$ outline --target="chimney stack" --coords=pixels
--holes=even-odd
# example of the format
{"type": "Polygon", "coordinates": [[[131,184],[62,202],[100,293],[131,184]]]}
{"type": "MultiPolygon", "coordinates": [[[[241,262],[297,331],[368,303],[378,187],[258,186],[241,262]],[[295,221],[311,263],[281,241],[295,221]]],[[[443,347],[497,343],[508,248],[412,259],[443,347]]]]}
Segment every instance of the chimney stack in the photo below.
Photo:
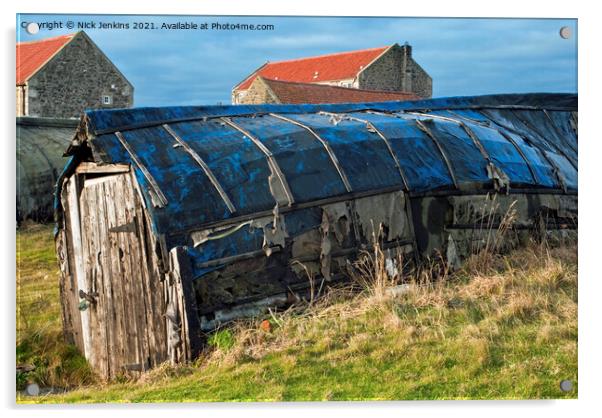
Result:
{"type": "Polygon", "coordinates": [[[403,53],[404,51],[404,55],[408,57],[412,57],[412,48],[407,41],[401,46],[403,53]]]}
{"type": "Polygon", "coordinates": [[[401,73],[401,91],[412,92],[412,77],[413,75],[409,65],[411,58],[412,51],[412,47],[406,41],[401,47],[402,52],[401,73]]]}

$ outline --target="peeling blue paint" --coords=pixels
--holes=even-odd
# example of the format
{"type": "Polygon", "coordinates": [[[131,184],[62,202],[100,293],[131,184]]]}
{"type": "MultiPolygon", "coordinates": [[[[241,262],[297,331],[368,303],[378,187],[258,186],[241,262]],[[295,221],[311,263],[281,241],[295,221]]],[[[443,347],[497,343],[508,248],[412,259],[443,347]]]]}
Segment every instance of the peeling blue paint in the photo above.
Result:
{"type": "MultiPolygon", "coordinates": [[[[562,190],[557,174],[569,190],[577,191],[577,137],[570,123],[571,112],[577,110],[577,96],[569,94],[533,94],[451,98],[404,102],[327,105],[274,105],[151,108],[115,110],[95,110],[86,112],[88,131],[97,135],[88,141],[97,162],[132,164],[152,220],[154,233],[166,235],[169,247],[186,246],[192,260],[195,278],[219,267],[202,267],[209,261],[259,250],[262,246],[263,231],[247,226],[224,238],[206,242],[195,248],[191,244],[189,232],[203,229],[210,224],[242,216],[250,219],[255,214],[272,210],[277,203],[267,183],[271,172],[266,156],[252,140],[219,119],[226,116],[251,135],[270,151],[281,170],[297,204],[349,194],[339,170],[348,178],[353,193],[405,188],[397,163],[406,177],[410,193],[455,190],[455,185],[442,154],[434,140],[418,126],[418,120],[428,128],[448,158],[458,184],[487,191],[493,187],[487,172],[487,160],[462,123],[475,135],[493,163],[508,176],[511,188],[562,190]],[[151,184],[114,135],[119,130],[129,146],[154,179],[168,202],[164,207],[153,207],[150,195],[151,184]],[[205,162],[236,209],[232,214],[211,180],[195,158],[163,128],[165,123],[205,162]],[[324,145],[306,128],[311,128],[333,151],[339,166],[333,161],[324,145]],[[306,127],[273,117],[269,113],[283,114],[306,127]],[[332,118],[320,111],[344,114],[352,118],[332,118]],[[366,123],[353,118],[370,122],[376,131],[366,123]],[[424,112],[418,116],[407,111],[424,112]],[[541,110],[548,109],[549,117],[541,110]]],[[[321,220],[321,208],[294,208],[284,217],[289,237],[319,226],[321,220]]],[[[80,157],[76,153],[65,170],[72,170],[80,157]]],[[[57,196],[62,185],[59,181],[57,196]]],[[[57,200],[57,213],[61,209],[57,200]]]]}

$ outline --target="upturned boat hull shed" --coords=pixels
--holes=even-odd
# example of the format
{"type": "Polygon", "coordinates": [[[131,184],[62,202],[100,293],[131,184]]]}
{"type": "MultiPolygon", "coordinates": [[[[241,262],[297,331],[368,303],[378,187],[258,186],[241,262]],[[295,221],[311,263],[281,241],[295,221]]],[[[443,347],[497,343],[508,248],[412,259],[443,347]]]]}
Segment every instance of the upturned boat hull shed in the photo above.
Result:
{"type": "Polygon", "coordinates": [[[78,125],[78,119],[64,119],[33,117],[16,117],[16,174],[17,178],[16,215],[18,225],[25,221],[30,220],[37,222],[52,222],[54,210],[53,203],[53,194],[57,180],[67,160],[63,155],[66,148],[70,143],[74,131],[78,125]]]}
{"type": "Polygon", "coordinates": [[[302,296],[312,284],[345,279],[355,255],[378,239],[394,268],[399,253],[416,260],[440,252],[452,263],[485,241],[483,227],[495,228],[511,205],[516,210],[515,229],[519,235],[541,227],[561,233],[577,228],[577,96],[568,93],[466,97],[406,102],[324,105],[285,105],[180,107],[95,111],[85,113],[68,152],[72,156],[58,182],[56,195],[57,247],[62,273],[61,288],[65,336],[82,350],[94,368],[107,379],[126,371],[143,371],[169,359],[175,362],[195,358],[203,344],[202,332],[235,317],[253,315],[260,307],[285,305],[302,296]]]}

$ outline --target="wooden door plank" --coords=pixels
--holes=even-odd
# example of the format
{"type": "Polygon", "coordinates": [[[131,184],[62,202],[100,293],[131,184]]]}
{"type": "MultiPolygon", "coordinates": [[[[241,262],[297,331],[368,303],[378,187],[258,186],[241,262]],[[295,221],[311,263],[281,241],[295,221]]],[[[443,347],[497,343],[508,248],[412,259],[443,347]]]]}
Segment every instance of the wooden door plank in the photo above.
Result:
{"type": "MultiPolygon", "coordinates": [[[[129,263],[129,251],[127,238],[123,232],[115,232],[114,235],[117,245],[117,254],[115,260],[121,273],[119,279],[123,286],[124,298],[124,313],[127,317],[127,327],[125,331],[127,338],[127,351],[124,366],[130,369],[136,368],[141,362],[139,336],[138,337],[139,329],[136,318],[137,303],[136,302],[136,295],[132,285],[132,272],[129,263]]],[[[127,222],[125,212],[122,201],[124,191],[121,182],[117,182],[111,190],[109,194],[115,215],[115,222],[114,226],[122,225],[127,222]]]]}
{"type": "MultiPolygon", "coordinates": [[[[149,326],[147,319],[146,292],[144,284],[144,279],[140,261],[141,257],[139,244],[136,232],[132,233],[124,233],[123,235],[128,247],[126,262],[130,265],[132,286],[135,294],[134,300],[136,304],[136,311],[135,313],[137,322],[139,343],[139,353],[141,369],[145,371],[148,367],[147,363],[150,357],[148,336],[149,326]]],[[[125,222],[135,224],[135,206],[133,200],[132,191],[128,179],[124,176],[123,183],[123,192],[121,196],[121,203],[124,210],[125,222]]]]}
{"type": "Polygon", "coordinates": [[[159,270],[158,264],[159,260],[154,251],[156,243],[152,234],[147,214],[142,205],[137,205],[137,217],[140,219],[141,229],[140,235],[143,242],[142,246],[146,269],[149,273],[149,285],[153,318],[153,334],[155,338],[155,351],[153,354],[154,364],[157,365],[167,360],[168,356],[167,351],[167,332],[165,319],[164,286],[165,282],[162,274],[159,270]]]}
{"type": "Polygon", "coordinates": [[[161,299],[157,302],[156,294],[157,292],[155,280],[157,279],[153,267],[148,258],[146,243],[146,232],[144,215],[136,192],[132,183],[132,177],[128,177],[127,182],[129,190],[129,195],[128,199],[132,202],[132,212],[136,220],[136,238],[138,245],[138,262],[143,279],[143,296],[145,296],[147,332],[149,366],[154,367],[160,363],[158,356],[161,350],[158,334],[162,333],[162,322],[160,316],[157,315],[157,311],[161,309],[160,303],[161,299]]]}
{"type": "Polygon", "coordinates": [[[107,362],[107,374],[109,378],[114,377],[115,373],[118,369],[116,362],[116,357],[113,351],[116,344],[115,331],[114,333],[115,323],[113,313],[114,305],[112,279],[113,277],[112,271],[107,265],[107,253],[110,247],[108,240],[109,219],[106,209],[106,191],[109,183],[102,183],[95,186],[96,196],[97,235],[99,239],[96,257],[96,266],[98,285],[102,292],[102,305],[99,314],[103,319],[104,323],[104,331],[107,362]]]}
{"type": "MultiPolygon", "coordinates": [[[[72,176],[68,181],[67,190],[68,188],[67,199],[69,206],[69,223],[71,231],[74,259],[74,273],[77,285],[77,289],[82,289],[87,288],[86,274],[84,264],[84,253],[82,240],[79,203],[77,181],[77,176],[72,176]]],[[[81,322],[83,348],[84,356],[93,364],[93,357],[91,339],[90,318],[89,311],[80,311],[79,315],[81,322]]],[[[79,302],[79,295],[77,299],[79,302]]]]}
{"type": "Polygon", "coordinates": [[[64,252],[64,262],[61,266],[62,275],[61,280],[65,289],[65,295],[61,297],[64,308],[66,311],[67,321],[69,321],[70,343],[74,343],[82,353],[86,353],[82,333],[81,315],[78,307],[79,301],[73,244],[73,239],[71,225],[72,220],[69,206],[68,197],[69,189],[66,183],[60,196],[63,207],[64,215],[62,220],[63,224],[63,228],[60,232],[59,239],[63,242],[57,241],[57,254],[60,250],[64,252]],[[62,244],[62,249],[58,248],[62,244]]]}
{"type": "MultiPolygon", "coordinates": [[[[85,184],[79,197],[79,204],[81,209],[83,257],[85,274],[87,281],[86,285],[80,288],[80,290],[89,293],[95,290],[94,264],[92,254],[94,250],[96,240],[95,235],[94,211],[93,208],[95,200],[89,186],[85,184]]],[[[102,340],[99,332],[98,305],[88,304],[87,308],[83,311],[88,313],[90,322],[91,346],[92,352],[89,360],[91,364],[99,373],[104,378],[106,378],[106,372],[103,368],[104,366],[99,346],[102,340]]],[[[96,299],[100,302],[100,297],[96,299]]]]}
{"type": "Polygon", "coordinates": [[[113,201],[109,198],[112,194],[110,187],[111,183],[108,182],[104,184],[106,188],[103,203],[107,221],[107,227],[105,239],[106,257],[103,261],[103,266],[108,271],[113,297],[112,305],[110,311],[114,318],[112,332],[114,333],[113,344],[111,348],[111,357],[113,357],[113,373],[120,373],[127,362],[127,346],[126,319],[127,317],[124,306],[127,300],[124,296],[122,274],[119,262],[119,248],[117,238],[114,234],[110,232],[117,224],[113,201]]]}
{"type": "Polygon", "coordinates": [[[186,353],[186,359],[191,360],[197,357],[202,348],[202,344],[200,334],[200,324],[197,311],[196,298],[192,281],[192,273],[188,257],[184,248],[180,247],[176,247],[172,251],[175,263],[174,268],[177,272],[179,280],[179,287],[178,285],[180,303],[182,310],[183,319],[182,324],[183,337],[186,343],[187,352],[186,353]]]}

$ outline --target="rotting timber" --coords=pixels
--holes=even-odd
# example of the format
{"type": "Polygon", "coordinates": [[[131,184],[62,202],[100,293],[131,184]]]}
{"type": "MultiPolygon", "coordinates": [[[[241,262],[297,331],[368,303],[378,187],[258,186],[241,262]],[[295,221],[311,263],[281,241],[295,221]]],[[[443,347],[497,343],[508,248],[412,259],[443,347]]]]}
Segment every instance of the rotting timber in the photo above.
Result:
{"type": "Polygon", "coordinates": [[[67,152],[72,157],[58,181],[56,196],[57,250],[62,270],[61,289],[65,336],[82,350],[94,368],[107,379],[125,371],[143,371],[169,359],[174,362],[195,358],[202,346],[201,333],[233,318],[254,315],[266,307],[287,305],[306,293],[311,279],[326,284],[346,279],[350,263],[360,250],[370,248],[377,238],[394,265],[399,256],[419,260],[439,252],[453,264],[484,243],[487,229],[496,228],[512,205],[517,214],[513,226],[519,239],[536,231],[564,236],[577,233],[577,96],[568,94],[532,94],[467,97],[400,102],[324,105],[274,105],[148,108],[86,112],[67,152]]]}

